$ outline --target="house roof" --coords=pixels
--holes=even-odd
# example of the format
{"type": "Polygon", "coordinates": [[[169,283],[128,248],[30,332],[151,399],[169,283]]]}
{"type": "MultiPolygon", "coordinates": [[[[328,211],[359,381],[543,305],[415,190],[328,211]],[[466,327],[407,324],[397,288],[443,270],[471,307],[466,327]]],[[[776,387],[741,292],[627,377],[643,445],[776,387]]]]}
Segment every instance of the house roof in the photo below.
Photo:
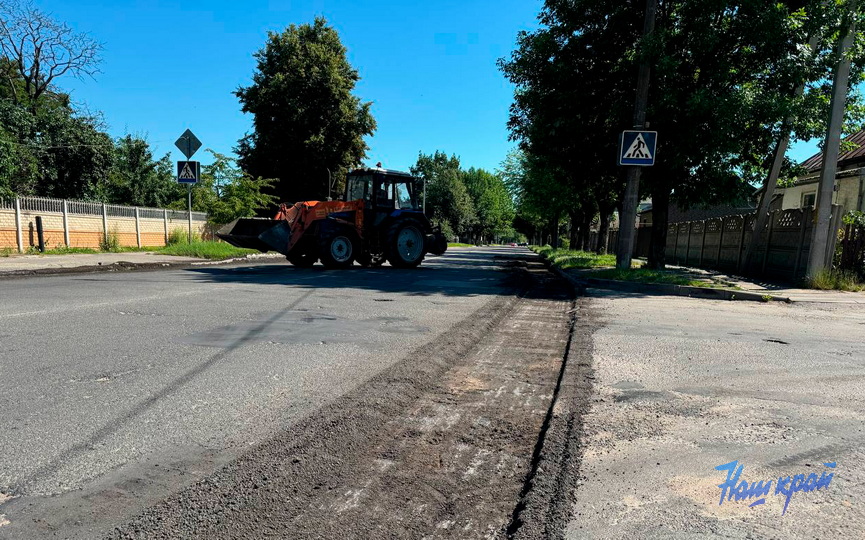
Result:
{"type": "MultiPolygon", "coordinates": [[[[858,146],[850,151],[840,153],[838,161],[839,167],[844,167],[865,162],[865,130],[861,130],[844,139],[845,142],[852,142],[858,146]]],[[[810,173],[819,172],[822,167],[822,160],[823,156],[822,151],[816,154],[801,164],[810,173]]]]}

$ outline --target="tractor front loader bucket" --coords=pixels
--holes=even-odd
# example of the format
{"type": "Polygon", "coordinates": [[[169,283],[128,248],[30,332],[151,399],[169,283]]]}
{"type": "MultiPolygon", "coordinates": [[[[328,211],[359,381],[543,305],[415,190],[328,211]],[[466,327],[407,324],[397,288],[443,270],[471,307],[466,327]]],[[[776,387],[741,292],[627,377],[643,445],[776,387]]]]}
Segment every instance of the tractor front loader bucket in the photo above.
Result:
{"type": "Polygon", "coordinates": [[[254,249],[262,252],[275,251],[287,256],[289,249],[289,239],[291,232],[286,221],[261,218],[240,218],[222,227],[216,234],[216,236],[232,245],[242,248],[254,249]]]}

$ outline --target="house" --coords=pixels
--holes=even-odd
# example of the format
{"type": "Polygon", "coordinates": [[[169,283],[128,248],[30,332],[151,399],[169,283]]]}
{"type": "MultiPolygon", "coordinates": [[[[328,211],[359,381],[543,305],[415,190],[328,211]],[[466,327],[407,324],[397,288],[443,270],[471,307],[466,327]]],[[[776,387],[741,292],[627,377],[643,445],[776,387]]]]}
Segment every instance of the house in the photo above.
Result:
{"type": "MultiPolygon", "coordinates": [[[[865,130],[862,130],[843,140],[854,144],[855,148],[840,153],[838,162],[833,199],[833,203],[842,206],[845,211],[856,210],[865,211],[865,130]]],[[[777,201],[773,201],[773,208],[783,209],[814,207],[824,155],[820,152],[806,160],[801,166],[806,170],[805,174],[795,180],[793,186],[776,188],[777,201]]]]}

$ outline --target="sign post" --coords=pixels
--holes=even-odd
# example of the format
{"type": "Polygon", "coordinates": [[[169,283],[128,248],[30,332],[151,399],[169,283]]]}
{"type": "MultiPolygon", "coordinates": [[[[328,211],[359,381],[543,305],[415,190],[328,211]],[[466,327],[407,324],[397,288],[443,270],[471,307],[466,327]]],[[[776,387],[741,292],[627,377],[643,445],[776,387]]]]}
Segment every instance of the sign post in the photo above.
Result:
{"type": "MultiPolygon", "coordinates": [[[[188,188],[188,242],[192,244],[192,220],[191,215],[192,209],[191,190],[193,185],[200,181],[200,162],[194,161],[178,161],[177,174],[177,182],[187,184],[188,188]]],[[[188,160],[199,150],[202,143],[188,128],[175,143],[175,146],[185,155],[188,160]]]]}

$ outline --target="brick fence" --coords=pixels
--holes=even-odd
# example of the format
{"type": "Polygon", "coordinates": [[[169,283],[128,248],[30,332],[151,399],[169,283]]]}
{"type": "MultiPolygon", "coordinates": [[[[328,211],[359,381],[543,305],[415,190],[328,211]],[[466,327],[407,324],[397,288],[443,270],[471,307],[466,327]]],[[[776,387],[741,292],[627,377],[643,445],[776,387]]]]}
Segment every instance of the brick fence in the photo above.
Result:
{"type": "Polygon", "coordinates": [[[187,231],[191,219],[193,233],[202,234],[206,231],[206,214],[202,213],[150,208],[131,207],[79,201],[29,197],[0,200],[0,249],[12,249],[23,252],[32,246],[37,246],[36,217],[41,215],[46,248],[64,247],[98,248],[102,239],[108,235],[116,235],[122,247],[156,247],[166,245],[170,232],[176,229],[187,231]]]}

